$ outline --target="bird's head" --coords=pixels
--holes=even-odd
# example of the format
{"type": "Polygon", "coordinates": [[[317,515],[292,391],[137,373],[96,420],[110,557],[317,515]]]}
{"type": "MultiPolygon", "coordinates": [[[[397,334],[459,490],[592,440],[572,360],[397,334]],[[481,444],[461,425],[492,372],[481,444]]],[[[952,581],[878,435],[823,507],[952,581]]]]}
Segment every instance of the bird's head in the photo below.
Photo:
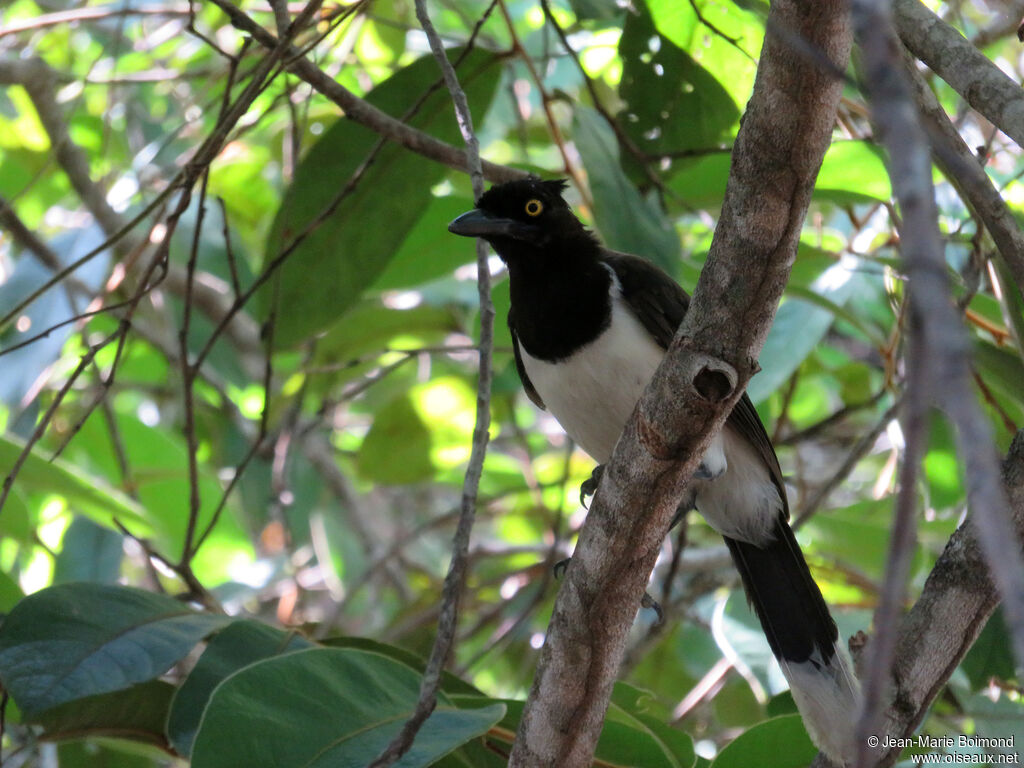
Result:
{"type": "Polygon", "coordinates": [[[481,196],[474,209],[458,217],[449,224],[448,229],[455,234],[486,239],[506,262],[519,255],[531,253],[562,241],[590,239],[590,235],[573,213],[561,194],[566,185],[564,180],[544,181],[535,177],[495,185],[481,196]]]}

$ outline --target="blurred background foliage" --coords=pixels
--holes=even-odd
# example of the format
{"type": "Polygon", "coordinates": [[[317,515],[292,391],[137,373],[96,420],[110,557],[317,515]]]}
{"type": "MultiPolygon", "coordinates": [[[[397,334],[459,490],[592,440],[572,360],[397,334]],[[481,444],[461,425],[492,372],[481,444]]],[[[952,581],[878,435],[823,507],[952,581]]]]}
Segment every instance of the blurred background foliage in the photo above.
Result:
{"type": "MultiPolygon", "coordinates": [[[[9,206],[0,241],[0,313],[8,314],[0,333],[0,469],[14,476],[0,512],[0,611],[50,585],[89,582],[177,595],[319,639],[361,636],[423,656],[429,651],[474,422],[478,312],[473,245],[446,232],[446,222],[473,205],[468,178],[343,118],[338,107],[292,74],[276,72],[231,130],[171,236],[166,263],[145,279],[145,264],[164,239],[178,197],[161,198],[265,56],[214,4],[127,0],[118,4],[14,0],[1,11],[0,58],[43,61],[69,138],[54,136],[31,89],[11,82],[0,94],[0,197],[9,206]],[[68,141],[84,155],[92,188],[121,224],[146,211],[128,237],[110,245],[111,228],[66,170],[68,141]],[[92,255],[54,283],[57,271],[92,255]]],[[[692,289],[707,253],[727,179],[730,147],[753,83],[768,4],[706,0],[552,0],[549,9],[527,0],[439,0],[431,11],[454,60],[488,13],[459,68],[487,160],[573,181],[567,195],[610,247],[647,255],[692,289]]],[[[892,409],[900,396],[903,295],[890,186],[860,92],[847,88],[788,288],[749,392],[777,445],[802,546],[845,637],[868,628],[884,565],[901,434],[892,409]]],[[[522,699],[529,687],[556,587],[551,566],[569,554],[584,515],[577,493],[592,464],[520,391],[504,321],[509,297],[500,262],[491,258],[497,313],[491,435],[452,672],[491,698],[522,699]]],[[[648,716],[690,735],[701,763],[751,765],[729,741],[769,717],[795,712],[719,537],[693,514],[666,542],[651,588],[669,617],[663,626],[641,611],[619,693],[624,713],[643,696],[648,716]]],[[[383,111],[454,145],[459,143],[450,101],[408,0],[326,3],[299,41],[324,72],[383,111]]],[[[1021,295],[990,260],[994,248],[952,187],[936,175],[948,265],[975,345],[974,375],[1003,452],[1024,417],[1021,295]]],[[[154,686],[137,692],[154,710],[147,746],[109,738],[112,726],[52,716],[23,725],[12,703],[2,746],[9,765],[138,766],[181,764],[160,738],[171,692],[154,686]]],[[[1001,621],[992,621],[923,726],[932,733],[1024,734],[1024,708],[1001,621]]],[[[936,416],[919,491],[923,512],[911,586],[917,590],[966,510],[963,480],[948,424],[936,416]]],[[[933,89],[1016,212],[1024,199],[1021,150],[934,78],[933,89]]],[[[1019,82],[1022,50],[1009,32],[992,36],[993,7],[977,0],[944,5],[940,12],[1019,82]]],[[[242,10],[273,30],[272,7],[251,1],[242,10]]],[[[149,685],[181,683],[188,665],[149,685]]]]}

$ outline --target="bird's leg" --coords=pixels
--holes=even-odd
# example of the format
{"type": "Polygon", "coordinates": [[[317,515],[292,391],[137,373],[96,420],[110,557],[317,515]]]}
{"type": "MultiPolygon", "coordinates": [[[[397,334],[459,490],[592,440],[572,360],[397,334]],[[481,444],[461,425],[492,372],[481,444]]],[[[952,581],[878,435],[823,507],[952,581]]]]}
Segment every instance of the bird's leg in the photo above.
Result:
{"type": "Polygon", "coordinates": [[[580,487],[580,502],[583,507],[587,508],[586,498],[593,496],[596,492],[602,475],[604,470],[604,464],[598,464],[592,471],[591,477],[583,482],[580,487]]]}
{"type": "Polygon", "coordinates": [[[561,580],[572,558],[566,558],[556,563],[553,567],[553,574],[556,580],[561,580]]]}

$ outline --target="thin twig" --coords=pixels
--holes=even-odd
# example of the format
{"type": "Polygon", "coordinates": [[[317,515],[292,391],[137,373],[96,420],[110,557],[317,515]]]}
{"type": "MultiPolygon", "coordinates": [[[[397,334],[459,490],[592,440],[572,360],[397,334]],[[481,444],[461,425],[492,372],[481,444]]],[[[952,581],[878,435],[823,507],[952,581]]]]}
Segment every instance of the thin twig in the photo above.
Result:
{"type": "Polygon", "coordinates": [[[849,476],[874,445],[899,410],[901,400],[897,399],[876,422],[873,428],[861,436],[847,454],[845,459],[828,480],[816,489],[813,495],[803,503],[793,517],[792,526],[793,530],[798,530],[812,517],[831,495],[849,476]]]}
{"type": "MultiPolygon", "coordinates": [[[[441,674],[451,655],[458,619],[458,607],[464,585],[471,531],[475,517],[478,491],[489,435],[494,310],[490,294],[490,278],[486,243],[477,239],[478,292],[480,304],[480,343],[476,414],[471,453],[464,480],[459,518],[452,546],[452,558],[444,583],[437,635],[422,680],[416,708],[399,733],[373,762],[370,768],[384,768],[393,764],[411,747],[417,733],[435,707],[441,674]]],[[[427,12],[425,0],[415,0],[416,14],[444,76],[444,80],[454,103],[457,122],[466,147],[466,163],[469,167],[475,199],[482,196],[484,179],[477,140],[467,99],[427,12]]]]}
{"type": "Polygon", "coordinates": [[[561,155],[565,172],[573,181],[587,207],[592,207],[592,201],[582,176],[572,160],[564,137],[552,110],[553,99],[547,88],[532,59],[519,39],[513,18],[507,8],[504,0],[498,0],[498,5],[504,18],[515,51],[528,70],[539,92],[542,107],[551,137],[561,155]]]}
{"type": "MultiPolygon", "coordinates": [[[[317,91],[342,108],[346,117],[407,148],[458,170],[467,170],[465,153],[454,147],[410,126],[380,110],[354,95],[307,58],[297,58],[301,51],[290,45],[287,53],[288,69],[309,84],[317,91]]],[[[272,49],[277,43],[277,38],[228,0],[210,0],[228,15],[233,25],[251,36],[264,47],[272,49]]],[[[482,165],[487,179],[497,182],[523,178],[529,174],[523,171],[483,161],[482,165]]]]}
{"type": "Polygon", "coordinates": [[[118,7],[101,6],[97,7],[84,7],[40,15],[30,19],[8,23],[0,29],[0,38],[11,35],[29,31],[34,31],[48,27],[84,21],[95,21],[130,16],[184,17],[190,13],[187,6],[118,7]]]}

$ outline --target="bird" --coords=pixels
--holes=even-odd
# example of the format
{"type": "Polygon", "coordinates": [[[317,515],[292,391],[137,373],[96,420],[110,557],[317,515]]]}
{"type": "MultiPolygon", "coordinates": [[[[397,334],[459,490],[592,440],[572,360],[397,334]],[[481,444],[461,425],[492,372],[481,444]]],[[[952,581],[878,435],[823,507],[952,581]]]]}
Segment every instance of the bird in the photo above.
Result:
{"type": "MultiPolygon", "coordinates": [[[[508,320],[516,369],[528,398],[550,412],[574,441],[601,466],[609,460],[618,437],[686,314],[690,296],[664,270],[642,257],[610,250],[578,219],[562,195],[567,182],[529,177],[492,186],[478,198],[475,208],[455,218],[447,227],[452,234],[485,239],[507,267],[511,299],[508,320]]],[[[856,754],[853,731],[860,702],[859,687],[844,650],[839,646],[837,627],[789,525],[789,509],[782,472],[773,445],[749,397],[744,393],[711,443],[689,485],[692,505],[725,540],[747,595],[788,683],[812,741],[836,764],[852,764],[856,754]]]]}

